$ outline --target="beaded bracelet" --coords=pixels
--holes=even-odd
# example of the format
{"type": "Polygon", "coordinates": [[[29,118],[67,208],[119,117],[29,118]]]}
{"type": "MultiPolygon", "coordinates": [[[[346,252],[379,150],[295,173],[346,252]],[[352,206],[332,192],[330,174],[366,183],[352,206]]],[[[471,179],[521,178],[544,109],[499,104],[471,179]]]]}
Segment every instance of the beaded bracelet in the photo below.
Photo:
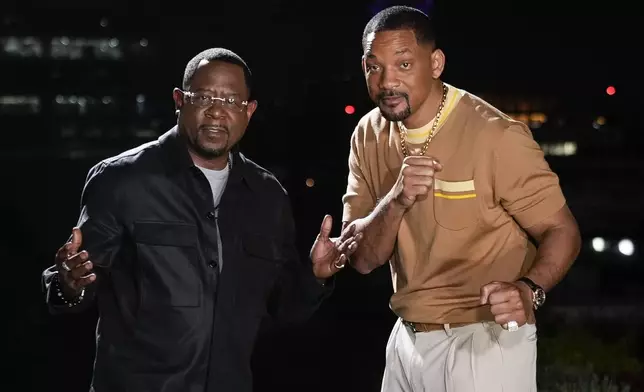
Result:
{"type": "Polygon", "coordinates": [[[81,303],[84,298],[85,290],[84,286],[81,290],[80,294],[76,296],[73,300],[69,301],[66,297],[62,290],[58,274],[53,279],[57,295],[61,301],[63,301],[68,307],[72,307],[77,305],[81,303]]]}

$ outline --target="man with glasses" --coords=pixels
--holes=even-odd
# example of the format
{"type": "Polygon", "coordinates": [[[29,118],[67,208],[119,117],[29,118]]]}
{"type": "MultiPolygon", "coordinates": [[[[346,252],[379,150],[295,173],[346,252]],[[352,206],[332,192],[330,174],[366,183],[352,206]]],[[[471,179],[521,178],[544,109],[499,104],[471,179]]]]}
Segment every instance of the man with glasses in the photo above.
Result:
{"type": "Polygon", "coordinates": [[[99,309],[96,356],[91,391],[219,391],[251,392],[250,357],[260,324],[266,314],[278,321],[297,321],[308,317],[332,290],[327,280],[344,266],[346,259],[355,249],[360,237],[348,234],[340,238],[329,238],[333,220],[327,215],[310,252],[310,261],[299,261],[296,248],[294,223],[287,193],[272,174],[249,160],[236,149],[258,104],[251,97],[251,74],[245,62],[232,51],[219,48],[202,51],[187,64],[181,89],[175,89],[173,94],[178,116],[177,125],[156,140],[100,162],[90,170],[83,192],[80,219],[70,241],[58,251],[55,264],[42,274],[49,308],[54,313],[83,311],[96,301],[99,309]]]}

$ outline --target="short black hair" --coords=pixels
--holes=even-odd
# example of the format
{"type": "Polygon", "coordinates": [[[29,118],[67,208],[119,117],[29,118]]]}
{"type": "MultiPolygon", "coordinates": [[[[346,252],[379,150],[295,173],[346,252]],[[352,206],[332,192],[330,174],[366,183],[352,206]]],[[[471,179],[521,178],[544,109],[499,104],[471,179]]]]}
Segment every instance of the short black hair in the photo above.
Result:
{"type": "Polygon", "coordinates": [[[433,23],[429,16],[423,12],[415,8],[407,6],[392,6],[381,11],[372,17],[365,27],[362,38],[362,42],[363,50],[365,50],[367,45],[367,39],[370,34],[384,31],[407,30],[411,30],[414,32],[416,39],[419,44],[435,44],[436,36],[433,23]]]}
{"type": "Polygon", "coordinates": [[[249,96],[251,93],[251,84],[252,75],[250,69],[244,60],[238,55],[232,51],[224,48],[211,48],[203,51],[196,55],[187,64],[184,73],[182,86],[184,90],[188,90],[189,88],[195,73],[201,61],[205,60],[210,61],[221,61],[240,66],[243,70],[245,79],[245,83],[247,87],[249,96]]]}

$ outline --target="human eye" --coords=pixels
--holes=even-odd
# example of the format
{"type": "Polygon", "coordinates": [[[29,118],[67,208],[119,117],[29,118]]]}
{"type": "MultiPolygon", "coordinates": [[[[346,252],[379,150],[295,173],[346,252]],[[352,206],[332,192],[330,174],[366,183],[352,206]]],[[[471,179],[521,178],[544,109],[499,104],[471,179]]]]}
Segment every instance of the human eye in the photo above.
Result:
{"type": "Polygon", "coordinates": [[[194,100],[196,104],[204,105],[209,103],[212,102],[212,98],[210,95],[204,94],[195,94],[193,97],[194,100]]]}
{"type": "Polygon", "coordinates": [[[379,70],[379,66],[376,64],[367,64],[366,67],[367,71],[370,72],[377,72],[379,70]]]}

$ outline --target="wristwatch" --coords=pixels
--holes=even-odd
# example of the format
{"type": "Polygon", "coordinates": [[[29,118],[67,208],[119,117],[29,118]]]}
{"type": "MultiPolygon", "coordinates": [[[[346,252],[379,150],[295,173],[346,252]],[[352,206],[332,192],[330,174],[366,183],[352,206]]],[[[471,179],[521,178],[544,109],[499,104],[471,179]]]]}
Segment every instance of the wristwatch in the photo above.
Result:
{"type": "Polygon", "coordinates": [[[517,280],[524,283],[531,289],[532,293],[532,300],[534,309],[536,310],[542,306],[545,302],[546,298],[546,294],[542,287],[541,287],[535,283],[530,279],[526,277],[523,277],[517,280]]]}

